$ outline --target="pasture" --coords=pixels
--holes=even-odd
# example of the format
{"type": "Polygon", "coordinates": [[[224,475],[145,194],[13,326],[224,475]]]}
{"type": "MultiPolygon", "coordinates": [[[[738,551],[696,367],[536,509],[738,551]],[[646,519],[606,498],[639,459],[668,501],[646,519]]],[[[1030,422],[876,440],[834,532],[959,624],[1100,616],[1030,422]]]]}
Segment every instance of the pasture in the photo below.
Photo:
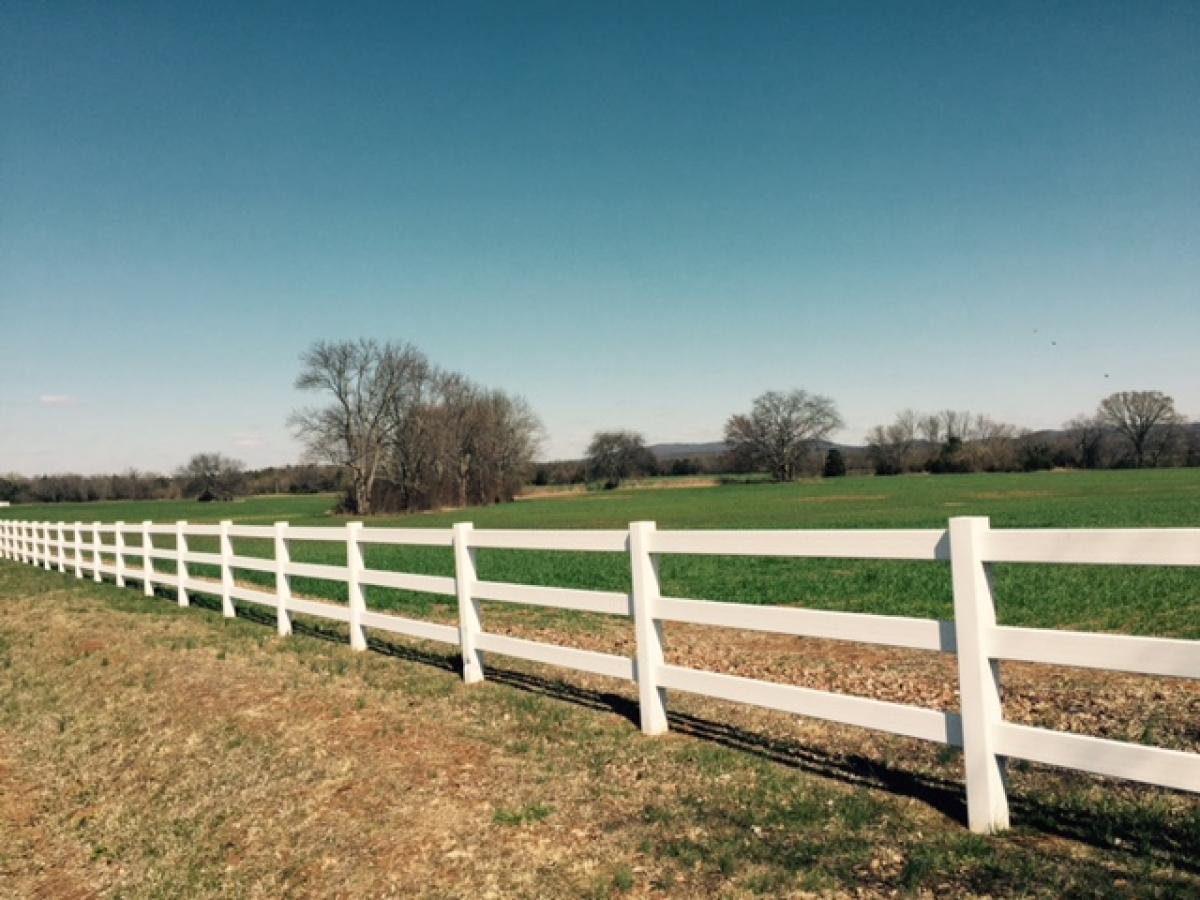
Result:
{"type": "MultiPolygon", "coordinates": [[[[670,736],[644,740],[629,724],[637,709],[629,690],[600,678],[489,658],[489,682],[464,689],[443,649],[373,636],[374,654],[352,654],[339,627],[297,618],[297,637],[277,640],[250,608],[236,622],[63,576],[0,564],[0,623],[6,703],[0,716],[5,797],[30,798],[32,830],[0,809],[8,846],[44,842],[82,882],[137,895],[220,892],[410,893],[415,883],[430,897],[489,892],[526,895],[864,893],[1200,894],[1200,806],[1194,797],[1025,764],[1010,767],[1017,829],[1001,837],[972,837],[961,828],[961,761],[956,752],[908,740],[697,698],[672,699],[670,736]],[[138,791],[149,782],[157,792],[151,804],[138,791]]],[[[649,518],[664,527],[928,527],[955,515],[990,515],[995,526],[1194,526],[1200,519],[1200,472],[1167,471],[834,480],[818,483],[617,491],[370,522],[424,527],[468,519],[483,527],[605,528],[649,518]]],[[[956,705],[954,663],[938,654],[670,624],[666,634],[668,662],[943,709],[956,705]]],[[[677,596],[941,617],[951,614],[949,573],[943,564],[669,556],[663,559],[664,589],[677,596]]],[[[996,592],[1003,624],[1200,637],[1200,580],[1195,569],[997,565],[996,592]]],[[[1200,746],[1200,693],[1191,682],[1006,662],[1004,709],[1012,721],[1194,751],[1200,746]]],[[[13,508],[14,517],[73,521],[208,520],[338,526],[328,497],[264,498],[223,505],[165,503],[13,508]]],[[[627,555],[480,550],[482,579],[628,591],[627,555]]],[[[628,624],[595,615],[484,603],[488,630],[614,653],[629,653],[628,624]]],[[[451,575],[450,553],[432,548],[369,547],[368,566],[451,575]]],[[[452,598],[372,588],[368,605],[447,622],[456,617],[452,598]]],[[[295,560],[338,563],[338,545],[295,542],[295,560]]],[[[345,602],[342,585],[296,577],[295,592],[345,602]]],[[[12,854],[0,864],[33,886],[46,886],[12,854]]],[[[238,554],[270,556],[266,542],[237,540],[238,554]]],[[[244,570],[238,580],[271,582],[269,576],[244,570]]]]}
{"type": "MultiPolygon", "coordinates": [[[[788,485],[737,484],[700,488],[616,490],[440,513],[371,518],[369,525],[432,527],[466,520],[487,528],[625,528],[630,521],[653,520],[662,528],[941,528],[952,515],[987,515],[995,527],[1195,527],[1200,520],[1200,469],[834,479],[788,485]]],[[[676,596],[949,619],[952,600],[947,567],[884,561],[674,558],[663,559],[663,590],[676,596]]],[[[1001,624],[1200,638],[1200,571],[1120,567],[1010,565],[994,567],[1001,624]]],[[[333,496],[256,497],[224,505],[181,502],[113,503],[11,508],[11,518],[99,521],[210,521],[228,518],[243,524],[342,525],[344,520],[332,515],[333,496]]],[[[628,591],[630,576],[625,555],[495,550],[480,553],[480,577],[488,580],[628,591]]],[[[368,550],[368,566],[437,575],[453,575],[452,553],[428,548],[375,547],[368,550]]],[[[367,597],[370,607],[452,619],[453,599],[371,587],[367,597]]],[[[301,562],[334,563],[342,561],[338,548],[325,544],[296,542],[292,558],[301,562]]],[[[297,578],[297,592],[344,603],[343,586],[297,578]]],[[[270,556],[269,542],[235,541],[238,554],[270,556]]],[[[270,584],[270,575],[246,571],[239,576],[249,583],[270,584]]],[[[215,543],[199,539],[192,550],[215,551],[215,543]]],[[[559,619],[562,614],[528,610],[523,615],[559,619]]],[[[196,574],[215,575],[198,566],[196,574]]]]}

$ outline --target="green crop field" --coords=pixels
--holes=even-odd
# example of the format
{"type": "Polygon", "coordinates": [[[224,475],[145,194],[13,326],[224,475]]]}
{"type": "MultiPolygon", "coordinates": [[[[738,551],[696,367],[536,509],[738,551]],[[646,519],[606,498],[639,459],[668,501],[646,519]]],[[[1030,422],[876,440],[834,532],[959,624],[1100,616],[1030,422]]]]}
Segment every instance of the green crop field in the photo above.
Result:
{"type": "MultiPolygon", "coordinates": [[[[662,528],[941,528],[952,515],[986,515],[995,527],[1200,527],[1200,469],[1172,469],[882,478],[847,478],[787,485],[747,484],[677,488],[667,486],[561,496],[486,508],[373,519],[368,524],[439,528],[464,519],[481,528],[624,528],[630,521],[653,520],[662,528]]],[[[952,607],[948,565],[935,563],[668,556],[663,562],[664,588],[671,596],[948,618],[952,607]]],[[[1007,624],[1200,638],[1200,569],[1130,567],[1006,565],[995,568],[998,615],[1007,624]]],[[[256,497],[224,505],[181,502],[105,503],[14,507],[4,512],[11,517],[71,521],[201,521],[227,518],[249,525],[285,520],[297,525],[339,525],[332,496],[256,497]]],[[[629,565],[623,555],[484,550],[479,553],[480,576],[490,580],[627,591],[629,565]]],[[[371,567],[435,574],[453,574],[451,552],[427,548],[371,547],[366,560],[371,567]]],[[[367,600],[373,608],[405,610],[412,614],[449,613],[453,599],[371,588],[367,600]]],[[[345,556],[338,545],[296,542],[294,560],[337,563],[345,556]]],[[[297,593],[344,601],[344,586],[299,578],[292,582],[297,593]]],[[[267,541],[236,541],[235,551],[265,557],[272,551],[267,541]]],[[[270,583],[270,576],[244,571],[239,578],[270,583]]],[[[192,549],[213,550],[204,540],[194,540],[192,549]]]]}

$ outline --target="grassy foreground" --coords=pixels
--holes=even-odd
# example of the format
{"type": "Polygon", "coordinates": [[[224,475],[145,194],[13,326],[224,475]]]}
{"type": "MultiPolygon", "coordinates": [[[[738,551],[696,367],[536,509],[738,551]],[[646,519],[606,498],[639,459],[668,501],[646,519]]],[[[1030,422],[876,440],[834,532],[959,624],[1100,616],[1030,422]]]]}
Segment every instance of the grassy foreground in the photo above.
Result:
{"type": "Polygon", "coordinates": [[[245,618],[228,622],[206,609],[179,610],[167,601],[0,561],[0,891],[13,896],[528,896],[975,895],[1200,896],[1200,807],[1192,797],[1026,767],[1013,771],[1016,830],[1002,837],[973,837],[961,827],[961,761],[924,745],[710,702],[673,700],[672,734],[647,740],[633,726],[631,695],[605,681],[502,662],[484,685],[462,686],[450,655],[413,644],[375,643],[373,653],[355,654],[304,625],[288,640],[245,618]]]}

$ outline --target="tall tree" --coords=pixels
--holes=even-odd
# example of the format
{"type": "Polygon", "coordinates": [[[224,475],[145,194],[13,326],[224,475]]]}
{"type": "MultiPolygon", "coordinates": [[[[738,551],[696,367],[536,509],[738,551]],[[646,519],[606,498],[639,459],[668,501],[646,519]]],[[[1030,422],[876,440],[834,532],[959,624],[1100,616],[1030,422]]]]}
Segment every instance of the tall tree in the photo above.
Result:
{"type": "Polygon", "coordinates": [[[1097,415],[1106,424],[1110,426],[1129,443],[1134,467],[1142,468],[1148,458],[1154,463],[1169,444],[1177,427],[1185,419],[1176,411],[1173,399],[1159,391],[1129,391],[1115,393],[1101,401],[1097,415]]]}
{"type": "Polygon", "coordinates": [[[824,439],[843,424],[834,402],[829,398],[799,390],[787,392],[768,391],[756,398],[750,413],[731,416],[725,427],[725,439],[735,457],[748,456],[757,466],[770,472],[776,481],[790,481],[798,477],[814,443],[824,439]]]}
{"type": "Polygon", "coordinates": [[[1080,467],[1089,469],[1100,467],[1104,438],[1105,421],[1098,415],[1080,415],[1066,423],[1064,427],[1074,456],[1080,467]]]}
{"type": "Polygon", "coordinates": [[[642,435],[628,431],[607,431],[594,433],[586,452],[588,474],[589,478],[603,482],[606,487],[615,488],[625,479],[636,473],[649,471],[654,463],[653,457],[645,446],[642,435]]]}
{"type": "Polygon", "coordinates": [[[179,469],[178,474],[184,482],[187,493],[201,500],[228,500],[236,496],[243,484],[243,462],[215,453],[198,453],[179,469]]]}
{"type": "Polygon", "coordinates": [[[304,441],[310,459],[343,466],[350,472],[352,509],[363,516],[372,512],[372,492],[384,460],[389,438],[396,424],[393,409],[406,377],[424,361],[424,355],[410,345],[364,339],[354,341],[317,341],[301,356],[302,370],[295,383],[298,389],[326,394],[330,401],[325,406],[306,408],[293,413],[291,422],[299,438],[304,441]]]}
{"type": "Polygon", "coordinates": [[[906,409],[897,414],[895,421],[888,426],[876,425],[867,435],[868,453],[877,475],[891,475],[903,473],[912,465],[913,452],[921,422],[920,415],[911,409],[906,409]]]}

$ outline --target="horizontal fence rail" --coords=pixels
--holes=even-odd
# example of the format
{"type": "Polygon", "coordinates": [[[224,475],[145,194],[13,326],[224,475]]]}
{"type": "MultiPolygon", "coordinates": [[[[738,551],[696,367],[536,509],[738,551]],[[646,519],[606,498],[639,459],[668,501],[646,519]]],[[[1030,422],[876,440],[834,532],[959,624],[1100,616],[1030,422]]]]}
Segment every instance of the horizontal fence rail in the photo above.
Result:
{"type": "Polygon", "coordinates": [[[365,528],[357,521],[338,527],[251,526],[234,524],[53,522],[0,519],[0,555],[9,559],[99,582],[107,575],[119,586],[138,581],[148,597],[160,586],[185,607],[194,593],[219,597],[225,617],[237,616],[236,602],[274,608],[279,634],[291,634],[291,615],[298,614],[346,623],[354,649],[366,649],[366,629],[458,646],[467,683],[485,678],[484,653],[494,653],[636,683],[644,733],[667,731],[667,691],[679,691],[926,740],[963,748],[969,825],[978,832],[1006,829],[1009,815],[1003,768],[1009,757],[1200,793],[1200,755],[1019,725],[1003,719],[998,664],[1010,660],[1200,679],[1200,645],[1198,641],[998,626],[988,567],[996,563],[1200,566],[1200,528],[1074,530],[1052,529],[991,529],[986,517],[951,518],[945,530],[751,530],[659,531],[648,521],[613,530],[480,530],[465,522],[448,529],[365,528]],[[677,666],[663,660],[664,624],[672,622],[875,644],[957,655],[961,712],[956,713],[677,666]],[[954,602],[953,621],[699,600],[662,596],[658,560],[667,554],[847,558],[949,562],[954,602]],[[550,607],[633,619],[636,647],[633,657],[595,652],[484,631],[480,601],[550,607]],[[480,580],[475,557],[480,549],[619,553],[628,556],[633,589],[628,593],[480,580]],[[459,624],[440,624],[368,609],[363,592],[367,585],[457,597],[459,624]],[[449,577],[367,568],[363,548],[378,545],[440,547],[454,552],[455,576],[449,577]],[[291,560],[292,541],[344,544],[345,564],[316,564],[291,560]],[[297,577],[346,584],[348,601],[345,605],[294,595],[291,580],[297,577]],[[272,556],[235,554],[233,540],[270,541],[272,556]],[[274,576],[274,590],[236,582],[239,570],[274,576]],[[217,539],[218,552],[192,550],[188,538],[217,539]],[[219,570],[219,578],[197,577],[190,565],[219,570]]]}

